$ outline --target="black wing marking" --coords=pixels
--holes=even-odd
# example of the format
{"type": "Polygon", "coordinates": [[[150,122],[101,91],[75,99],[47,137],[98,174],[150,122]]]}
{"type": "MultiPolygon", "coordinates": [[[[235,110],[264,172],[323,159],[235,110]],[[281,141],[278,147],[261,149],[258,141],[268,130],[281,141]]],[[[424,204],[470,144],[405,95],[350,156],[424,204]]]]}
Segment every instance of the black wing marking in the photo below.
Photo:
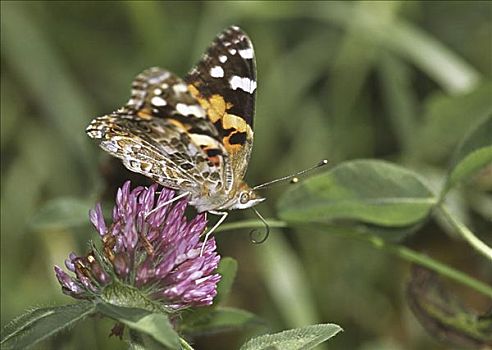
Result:
{"type": "Polygon", "coordinates": [[[232,26],[221,33],[213,42],[195,68],[185,77],[188,87],[193,95],[207,112],[207,116],[214,124],[230,157],[236,180],[242,179],[246,171],[253,143],[253,123],[255,108],[256,84],[256,74],[254,50],[251,42],[247,35],[238,27],[232,26]]]}
{"type": "Polygon", "coordinates": [[[247,35],[239,28],[235,26],[231,26],[216,37],[194,69],[193,68],[185,78],[186,82],[196,87],[203,97],[208,98],[216,94],[224,97],[225,101],[233,105],[227,112],[244,118],[247,124],[253,129],[253,123],[255,108],[256,84],[256,69],[253,45],[247,35]]]}

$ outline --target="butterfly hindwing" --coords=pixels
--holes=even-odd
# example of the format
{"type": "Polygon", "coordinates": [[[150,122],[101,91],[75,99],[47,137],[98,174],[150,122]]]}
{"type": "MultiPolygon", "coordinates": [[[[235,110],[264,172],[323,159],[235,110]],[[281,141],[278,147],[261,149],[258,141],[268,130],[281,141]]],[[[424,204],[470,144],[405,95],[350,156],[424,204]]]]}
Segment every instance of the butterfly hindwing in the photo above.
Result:
{"type": "Polygon", "coordinates": [[[190,91],[207,113],[207,116],[214,125],[230,158],[235,179],[240,180],[244,177],[252,148],[253,140],[253,122],[255,109],[256,77],[255,59],[252,43],[245,33],[237,27],[232,26],[221,33],[213,42],[197,65],[185,78],[186,82],[190,91]]]}
{"type": "Polygon", "coordinates": [[[139,74],[134,80],[132,84],[132,95],[130,99],[127,103],[126,108],[137,111],[138,116],[143,119],[153,117],[157,118],[172,119],[182,124],[188,133],[202,133],[218,139],[218,134],[216,128],[211,125],[207,117],[205,111],[187,89],[186,83],[180,78],[174,74],[164,69],[158,67],[154,67],[146,70],[139,74]]]}
{"type": "Polygon", "coordinates": [[[143,174],[168,187],[177,189],[198,192],[205,188],[211,190],[230,189],[232,174],[225,149],[214,126],[208,119],[204,110],[190,94],[183,80],[168,71],[158,68],[151,68],[138,75],[132,85],[132,95],[126,106],[108,115],[94,119],[86,130],[89,136],[100,141],[100,146],[109,153],[121,159],[129,170],[143,174]]]}

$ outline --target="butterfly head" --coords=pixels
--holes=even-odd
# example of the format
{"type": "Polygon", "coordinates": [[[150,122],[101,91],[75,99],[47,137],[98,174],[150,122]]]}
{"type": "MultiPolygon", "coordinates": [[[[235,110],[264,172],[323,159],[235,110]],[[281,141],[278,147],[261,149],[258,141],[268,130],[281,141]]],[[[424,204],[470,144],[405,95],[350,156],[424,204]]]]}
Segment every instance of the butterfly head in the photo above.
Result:
{"type": "Polygon", "coordinates": [[[266,199],[261,197],[244,182],[239,186],[238,190],[233,198],[229,203],[227,209],[244,209],[252,207],[266,199]]]}

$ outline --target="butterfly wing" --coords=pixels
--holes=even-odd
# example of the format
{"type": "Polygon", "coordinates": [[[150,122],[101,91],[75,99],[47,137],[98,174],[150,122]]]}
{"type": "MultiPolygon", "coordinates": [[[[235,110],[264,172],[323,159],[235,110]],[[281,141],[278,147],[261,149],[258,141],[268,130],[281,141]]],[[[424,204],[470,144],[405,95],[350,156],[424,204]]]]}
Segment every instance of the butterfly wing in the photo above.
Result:
{"type": "Polygon", "coordinates": [[[232,26],[221,33],[213,42],[197,65],[185,78],[186,82],[191,93],[207,113],[207,116],[216,128],[220,138],[229,156],[233,170],[235,181],[242,180],[246,172],[253,143],[253,123],[255,108],[256,78],[256,72],[254,52],[252,44],[249,38],[240,28],[232,26]]]}
{"type": "Polygon", "coordinates": [[[158,68],[151,68],[138,75],[132,85],[132,96],[126,105],[113,113],[94,119],[86,130],[89,136],[100,141],[100,146],[109,153],[121,159],[129,170],[140,173],[153,179],[166,187],[193,192],[201,192],[203,187],[215,191],[230,188],[232,184],[232,171],[227,160],[227,152],[222,144],[217,131],[207,118],[205,111],[189,92],[184,81],[168,71],[158,68]]]}

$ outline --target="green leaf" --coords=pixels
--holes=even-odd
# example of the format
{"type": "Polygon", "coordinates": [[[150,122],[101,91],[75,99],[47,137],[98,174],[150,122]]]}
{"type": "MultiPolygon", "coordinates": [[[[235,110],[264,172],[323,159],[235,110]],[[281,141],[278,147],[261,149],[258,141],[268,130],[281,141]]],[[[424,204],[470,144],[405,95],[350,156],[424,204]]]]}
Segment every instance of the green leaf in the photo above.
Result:
{"type": "Polygon", "coordinates": [[[167,347],[174,349],[179,349],[179,337],[172,327],[166,314],[162,313],[153,313],[142,309],[121,307],[109,304],[102,303],[97,305],[97,310],[104,315],[114,319],[126,325],[130,328],[146,335],[151,336],[154,340],[167,347]]]}
{"type": "Polygon", "coordinates": [[[453,159],[452,164],[451,171],[450,171],[444,193],[459,182],[465,179],[480,169],[492,163],[492,115],[491,115],[480,122],[464,139],[458,149],[453,159]]]}
{"type": "Polygon", "coordinates": [[[343,163],[323,174],[309,178],[299,185],[284,193],[277,205],[281,219],[292,222],[305,222],[325,223],[337,220],[357,220],[362,222],[384,226],[408,226],[423,220],[427,215],[436,202],[436,198],[430,190],[419,178],[416,174],[406,169],[387,162],[374,160],[356,160],[343,163]]]}
{"type": "Polygon", "coordinates": [[[48,202],[35,214],[31,221],[31,227],[40,230],[53,230],[67,228],[87,224],[89,221],[89,211],[94,204],[75,198],[65,197],[67,198],[59,198],[48,202]]]}
{"type": "Polygon", "coordinates": [[[182,332],[193,335],[215,333],[233,330],[237,329],[241,329],[255,325],[259,325],[263,323],[257,316],[247,311],[230,307],[218,307],[205,314],[200,314],[200,317],[194,318],[189,318],[190,321],[185,324],[181,329],[182,332]]]}
{"type": "Polygon", "coordinates": [[[237,272],[238,265],[236,260],[230,257],[225,257],[220,260],[217,272],[221,275],[221,279],[217,286],[217,294],[214,300],[214,304],[219,304],[223,302],[227,298],[229,294],[237,272]]]}
{"type": "Polygon", "coordinates": [[[2,339],[0,343],[2,349],[23,349],[32,346],[45,339],[73,325],[95,311],[95,305],[88,302],[58,307],[53,307],[37,309],[30,311],[7,324],[2,331],[2,339]]]}
{"type": "MultiPolygon", "coordinates": [[[[353,226],[354,231],[364,234],[374,235],[388,242],[399,242],[406,237],[417,231],[421,228],[424,223],[425,222],[421,221],[407,226],[396,226],[388,227],[369,224],[362,224],[353,226]]],[[[320,227],[324,227],[321,223],[320,227]]],[[[333,225],[328,225],[329,227],[333,225]]]]}
{"type": "Polygon", "coordinates": [[[492,113],[492,83],[486,82],[467,94],[457,96],[435,95],[426,100],[426,109],[424,121],[419,131],[416,135],[416,140],[413,144],[418,155],[428,161],[444,161],[463,138],[467,130],[473,125],[492,113]]]}
{"type": "Polygon", "coordinates": [[[299,349],[306,350],[314,347],[336,335],[338,332],[343,331],[341,327],[335,324],[319,324],[285,331],[269,335],[265,335],[254,338],[250,340],[241,347],[240,350],[260,350],[264,349],[273,350],[295,350],[299,349]]]}

